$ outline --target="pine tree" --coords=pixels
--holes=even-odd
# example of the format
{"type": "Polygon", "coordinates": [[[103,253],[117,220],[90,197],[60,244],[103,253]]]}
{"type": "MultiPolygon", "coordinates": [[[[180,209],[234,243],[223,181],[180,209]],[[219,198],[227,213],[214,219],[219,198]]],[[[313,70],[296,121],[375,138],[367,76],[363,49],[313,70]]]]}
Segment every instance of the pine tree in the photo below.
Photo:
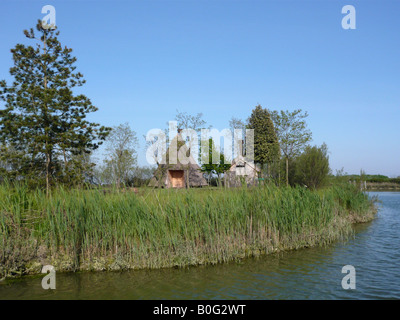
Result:
{"type": "MultiPolygon", "coordinates": [[[[37,37],[33,29],[23,31],[26,37],[37,42],[35,47],[18,44],[11,51],[13,56],[14,66],[10,69],[10,73],[14,78],[12,85],[8,87],[5,80],[0,82],[0,99],[5,102],[5,108],[0,111],[0,143],[21,153],[19,160],[19,170],[18,175],[27,178],[33,174],[36,180],[43,176],[48,194],[52,183],[65,177],[65,172],[71,172],[68,168],[68,162],[71,157],[84,153],[89,153],[99,147],[111,129],[86,120],[86,115],[98,110],[84,94],[74,95],[73,88],[82,86],[85,82],[81,73],[75,71],[75,63],[77,59],[71,55],[72,49],[62,46],[58,39],[59,32],[54,28],[45,29],[39,19],[36,29],[39,36],[37,37]]],[[[69,180],[74,177],[69,174],[69,180]]]]}
{"type": "Polygon", "coordinates": [[[270,164],[279,157],[279,145],[272,120],[270,114],[268,110],[263,108],[259,104],[253,110],[248,122],[247,129],[254,129],[254,161],[264,167],[265,164],[270,164]]]}

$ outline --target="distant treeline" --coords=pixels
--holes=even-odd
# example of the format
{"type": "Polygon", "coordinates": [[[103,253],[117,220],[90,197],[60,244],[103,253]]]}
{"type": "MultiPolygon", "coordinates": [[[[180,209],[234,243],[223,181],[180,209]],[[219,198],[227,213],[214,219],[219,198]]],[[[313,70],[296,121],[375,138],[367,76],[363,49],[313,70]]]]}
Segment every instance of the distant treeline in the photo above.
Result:
{"type": "Polygon", "coordinates": [[[349,181],[352,180],[358,181],[361,179],[362,181],[380,183],[387,182],[391,183],[395,183],[400,184],[400,177],[394,178],[389,178],[388,176],[382,175],[369,175],[365,174],[367,175],[346,175],[346,179],[347,177],[349,181]]]}

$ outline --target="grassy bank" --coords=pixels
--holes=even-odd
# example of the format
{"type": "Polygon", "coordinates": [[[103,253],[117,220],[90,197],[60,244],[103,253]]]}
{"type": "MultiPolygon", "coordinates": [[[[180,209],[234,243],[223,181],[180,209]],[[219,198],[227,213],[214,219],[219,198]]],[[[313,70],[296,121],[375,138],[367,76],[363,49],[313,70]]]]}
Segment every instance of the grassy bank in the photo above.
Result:
{"type": "Polygon", "coordinates": [[[269,186],[251,189],[231,189],[209,190],[200,189],[180,190],[142,190],[138,193],[105,193],[95,190],[54,190],[49,200],[41,190],[29,191],[24,187],[13,188],[7,185],[0,185],[0,278],[40,272],[42,265],[51,264],[59,271],[94,270],[117,270],[182,266],[222,262],[279,251],[328,243],[351,234],[351,223],[372,220],[375,208],[366,195],[347,184],[341,187],[333,187],[318,191],[311,191],[301,188],[280,188],[269,186]]]}

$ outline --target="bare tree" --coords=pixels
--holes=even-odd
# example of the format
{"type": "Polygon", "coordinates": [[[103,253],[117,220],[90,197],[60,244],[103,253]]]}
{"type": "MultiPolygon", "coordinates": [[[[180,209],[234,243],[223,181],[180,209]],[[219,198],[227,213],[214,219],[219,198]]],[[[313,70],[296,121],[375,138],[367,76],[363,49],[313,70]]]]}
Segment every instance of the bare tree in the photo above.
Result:
{"type": "MultiPolygon", "coordinates": [[[[245,134],[246,130],[246,122],[238,118],[232,117],[230,121],[229,122],[229,126],[232,133],[232,149],[233,147],[232,153],[234,156],[232,157],[239,156],[234,154],[235,147],[234,143],[235,143],[235,135],[234,137],[235,130],[241,130],[243,142],[244,143],[245,134]]],[[[243,147],[244,147],[243,144],[235,146],[236,147],[238,151],[243,153],[244,152],[243,147]]],[[[240,143],[240,141],[236,141],[238,143],[240,143]]]]}
{"type": "Polygon", "coordinates": [[[198,113],[195,115],[191,115],[185,112],[181,112],[178,110],[176,110],[177,112],[175,119],[176,120],[178,125],[178,129],[192,129],[199,133],[202,128],[206,128],[207,122],[203,119],[203,115],[202,113],[198,113]]]}

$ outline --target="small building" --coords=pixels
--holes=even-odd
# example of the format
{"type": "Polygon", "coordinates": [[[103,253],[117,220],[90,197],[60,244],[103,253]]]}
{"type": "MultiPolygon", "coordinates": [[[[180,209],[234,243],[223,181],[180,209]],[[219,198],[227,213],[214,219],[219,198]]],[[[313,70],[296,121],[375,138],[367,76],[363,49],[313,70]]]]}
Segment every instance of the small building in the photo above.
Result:
{"type": "Polygon", "coordinates": [[[231,168],[226,172],[224,176],[225,186],[228,187],[238,187],[244,184],[248,186],[257,185],[258,181],[259,173],[261,172],[259,168],[252,162],[247,161],[245,157],[240,150],[239,155],[233,160],[231,168]]]}
{"type": "MultiPolygon", "coordinates": [[[[207,186],[208,184],[201,171],[200,167],[190,154],[190,150],[182,140],[179,132],[177,136],[173,139],[172,143],[177,145],[177,152],[182,151],[188,155],[189,160],[189,164],[181,164],[178,160],[176,164],[169,164],[169,147],[164,156],[164,160],[165,164],[159,164],[154,174],[153,178],[149,181],[149,186],[153,187],[168,188],[173,188],[200,187],[207,186]]],[[[178,154],[176,156],[176,161],[178,158],[178,154]]]]}

